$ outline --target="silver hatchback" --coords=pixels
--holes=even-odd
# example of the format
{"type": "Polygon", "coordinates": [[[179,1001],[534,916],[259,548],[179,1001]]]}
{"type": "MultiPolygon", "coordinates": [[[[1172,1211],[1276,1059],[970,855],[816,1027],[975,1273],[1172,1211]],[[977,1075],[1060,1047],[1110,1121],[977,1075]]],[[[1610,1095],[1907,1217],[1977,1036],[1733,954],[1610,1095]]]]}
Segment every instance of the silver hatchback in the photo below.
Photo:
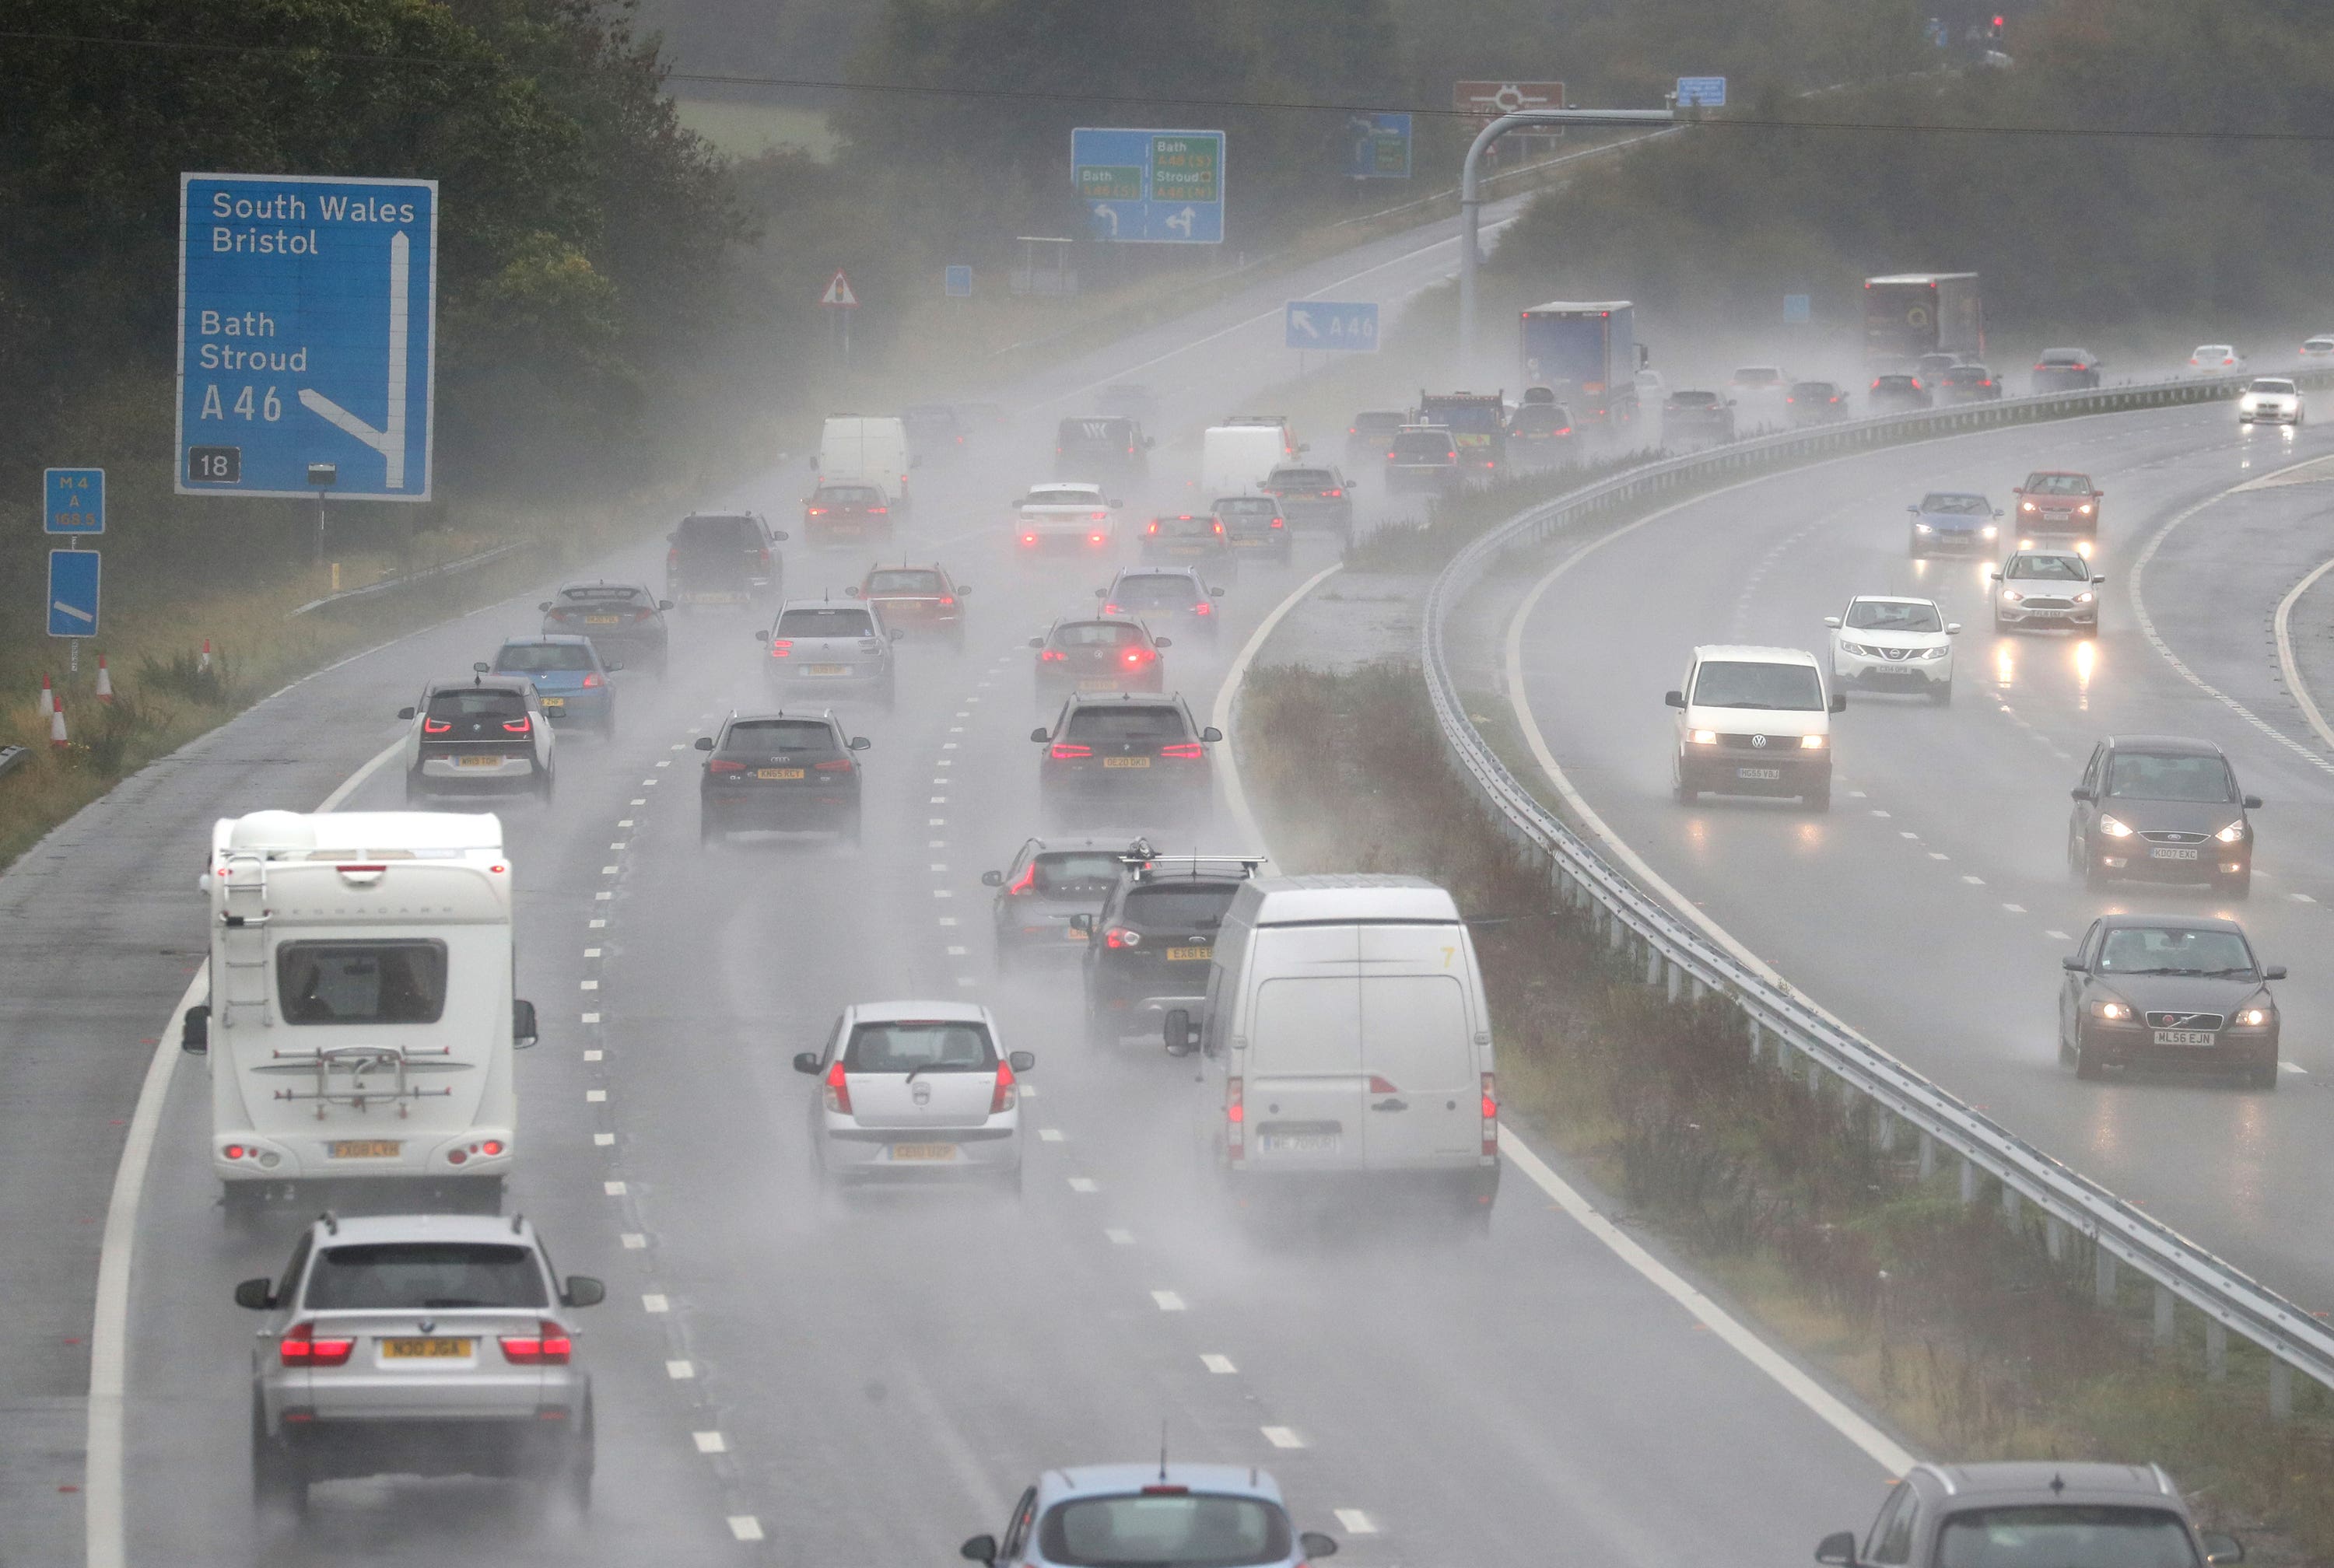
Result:
{"type": "Polygon", "coordinates": [[[815,1170],[823,1186],[850,1180],[990,1178],[1018,1194],[1022,1162],[1018,1079],[1035,1067],[1031,1053],[1001,1051],[996,1022],[986,1007],[960,1002],[909,1001],[853,1005],[843,1011],[822,1050],[796,1055],[795,1069],[821,1082],[808,1113],[815,1170]]]}
{"type": "Polygon", "coordinates": [[[790,601],[783,606],[772,628],[756,634],[766,646],[765,671],[771,686],[785,699],[809,701],[856,696],[873,697],[888,708],[893,704],[895,689],[894,644],[903,634],[899,629],[886,629],[878,608],[853,602],[819,600],[790,601]]]}
{"type": "Polygon", "coordinates": [[[279,1280],[247,1279],[235,1288],[236,1304],[268,1314],[253,1352],[251,1437],[256,1502],[298,1512],[313,1481],[387,1474],[521,1477],[587,1506],[594,1463],[591,1378],[578,1358],[570,1312],[603,1300],[604,1285],[583,1275],[558,1280],[535,1230],[523,1218],[428,1215],[337,1218],[327,1213],[304,1231],[279,1280]]]}

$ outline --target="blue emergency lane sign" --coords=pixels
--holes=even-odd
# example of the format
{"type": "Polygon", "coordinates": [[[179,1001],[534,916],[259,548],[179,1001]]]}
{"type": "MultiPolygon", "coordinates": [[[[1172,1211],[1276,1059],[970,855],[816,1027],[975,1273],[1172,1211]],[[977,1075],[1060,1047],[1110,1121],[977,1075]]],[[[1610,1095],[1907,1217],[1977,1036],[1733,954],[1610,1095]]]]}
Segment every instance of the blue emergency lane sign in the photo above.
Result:
{"type": "Polygon", "coordinates": [[[50,551],[46,603],[47,633],[53,638],[90,638],[98,634],[101,553],[95,550],[62,549],[50,551]]]}

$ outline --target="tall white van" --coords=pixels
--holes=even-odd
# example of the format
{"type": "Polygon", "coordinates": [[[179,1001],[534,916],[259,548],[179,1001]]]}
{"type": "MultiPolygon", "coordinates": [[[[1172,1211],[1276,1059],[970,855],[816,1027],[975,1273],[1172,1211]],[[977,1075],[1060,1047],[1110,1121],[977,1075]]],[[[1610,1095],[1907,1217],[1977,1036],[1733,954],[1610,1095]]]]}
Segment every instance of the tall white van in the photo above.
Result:
{"type": "Polygon", "coordinates": [[[219,821],[201,884],[209,899],[209,996],[187,1015],[181,1047],[208,1056],[212,1112],[211,1157],[234,1218],[268,1197],[320,1183],[406,1181],[428,1184],[489,1212],[497,1207],[517,1140],[513,1050],[535,1044],[535,1008],[514,996],[512,871],[496,815],[421,813],[306,814],[270,811],[219,821]]]}
{"type": "Polygon", "coordinates": [[[1309,1178],[1331,1183],[1391,1183],[1428,1188],[1486,1224],[1499,1180],[1495,1066],[1490,1023],[1471,937],[1448,891],[1415,876],[1334,875],[1259,878],[1242,885],[1218,930],[1202,1013],[1170,1012],[1163,1033],[1171,1054],[1200,1056],[1195,1126],[1203,1162],[1230,1183],[1254,1191],[1309,1178]]]}
{"type": "Polygon", "coordinates": [[[1305,448],[1291,442],[1284,426],[1262,424],[1237,424],[1208,428],[1202,438],[1201,494],[1209,497],[1259,494],[1274,468],[1295,458],[1305,448]]]}
{"type": "Polygon", "coordinates": [[[911,505],[909,475],[912,466],[904,422],[896,416],[828,415],[824,423],[819,450],[812,461],[821,484],[867,484],[882,488],[895,512],[905,512],[911,505]]]}

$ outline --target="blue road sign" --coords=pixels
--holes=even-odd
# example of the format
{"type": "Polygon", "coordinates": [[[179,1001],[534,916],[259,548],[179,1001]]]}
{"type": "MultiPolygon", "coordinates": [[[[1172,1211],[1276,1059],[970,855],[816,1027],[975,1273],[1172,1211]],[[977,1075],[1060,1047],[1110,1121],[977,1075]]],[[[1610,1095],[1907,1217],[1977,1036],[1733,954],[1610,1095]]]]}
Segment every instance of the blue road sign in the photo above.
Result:
{"type": "Polygon", "coordinates": [[[1291,349],[1367,352],[1378,351],[1379,307],[1375,303],[1352,303],[1291,301],[1286,304],[1285,346],[1291,349]]]}
{"type": "Polygon", "coordinates": [[[1675,98],[1676,107],[1724,107],[1726,102],[1726,77],[1682,77],[1677,79],[1675,98]]]}
{"type": "Polygon", "coordinates": [[[1346,173],[1353,179],[1412,178],[1412,116],[1407,113],[1357,113],[1347,118],[1346,131],[1349,159],[1346,173]]]}
{"type": "Polygon", "coordinates": [[[104,531],[104,470],[101,468],[51,468],[44,470],[44,532],[53,534],[98,534],[104,531]]]}
{"type": "Polygon", "coordinates": [[[62,549],[50,551],[46,605],[47,633],[53,638],[84,638],[96,636],[99,627],[101,553],[95,550],[62,549]]]}
{"type": "Polygon", "coordinates": [[[1783,318],[1787,324],[1804,324],[1809,322],[1811,314],[1811,296],[1803,293],[1785,294],[1783,318]]]}
{"type": "Polygon", "coordinates": [[[1225,133],[1221,131],[1088,128],[1073,130],[1073,180],[1090,212],[1091,237],[1105,243],[1220,244],[1224,236],[1225,133]]]}
{"type": "Polygon", "coordinates": [[[177,493],[313,497],[305,475],[312,462],[337,466],[336,497],[424,502],[431,497],[438,215],[436,181],[297,176],[182,174],[177,493]]]}
{"type": "Polygon", "coordinates": [[[950,265],[944,267],[944,293],[947,297],[960,298],[971,297],[973,291],[973,270],[969,265],[950,265]]]}

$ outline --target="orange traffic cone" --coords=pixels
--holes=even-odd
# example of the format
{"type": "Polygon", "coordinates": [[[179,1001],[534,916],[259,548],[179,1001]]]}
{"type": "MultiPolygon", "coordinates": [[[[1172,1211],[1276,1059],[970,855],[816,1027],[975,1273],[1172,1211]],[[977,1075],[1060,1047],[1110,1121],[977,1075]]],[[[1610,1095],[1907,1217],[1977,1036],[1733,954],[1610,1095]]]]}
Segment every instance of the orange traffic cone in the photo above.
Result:
{"type": "Polygon", "coordinates": [[[212,649],[211,640],[206,637],[203,640],[200,651],[198,665],[198,673],[208,673],[212,668],[212,649]]]}
{"type": "Polygon", "coordinates": [[[53,749],[65,750],[69,745],[66,723],[60,699],[52,708],[50,716],[50,742],[53,749]]]}
{"type": "Polygon", "coordinates": [[[114,693],[105,656],[101,653],[99,657],[94,696],[99,701],[110,704],[114,700],[114,693]]]}
{"type": "Polygon", "coordinates": [[[56,712],[56,702],[50,678],[44,673],[41,680],[41,690],[38,712],[44,717],[56,712]]]}

